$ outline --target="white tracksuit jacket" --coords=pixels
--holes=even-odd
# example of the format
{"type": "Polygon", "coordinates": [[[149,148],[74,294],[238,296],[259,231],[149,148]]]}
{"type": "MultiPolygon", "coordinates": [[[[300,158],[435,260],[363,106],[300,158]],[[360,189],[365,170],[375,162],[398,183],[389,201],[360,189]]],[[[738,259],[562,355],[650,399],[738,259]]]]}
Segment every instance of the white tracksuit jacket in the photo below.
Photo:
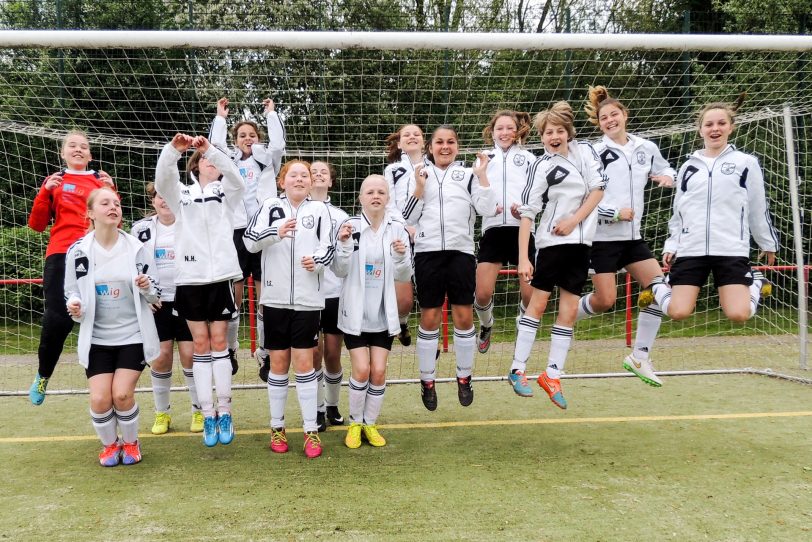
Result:
{"type": "Polygon", "coordinates": [[[203,190],[197,181],[187,186],[181,182],[177,162],[182,156],[170,143],[165,146],[160,155],[156,169],[156,190],[166,202],[175,215],[176,285],[196,285],[209,284],[227,280],[241,280],[242,276],[233,239],[233,221],[235,209],[242,204],[242,195],[246,187],[237,168],[225,153],[212,144],[204,155],[222,174],[222,179],[208,184],[203,190]]]}
{"type": "Polygon", "coordinates": [[[498,205],[503,205],[503,213],[490,217],[483,217],[481,229],[483,234],[488,228],[504,226],[519,227],[521,221],[513,217],[509,209],[513,203],[521,204],[521,196],[526,185],[528,171],[536,159],[535,155],[515,144],[505,152],[496,144],[493,149],[486,151],[491,157],[487,167],[487,176],[498,205]]]}
{"type": "MultiPolygon", "coordinates": [[[[344,278],[339,304],[338,327],[346,333],[353,335],[361,335],[364,316],[365,277],[366,267],[365,239],[373,235],[367,218],[363,214],[348,219],[353,228],[353,236],[346,241],[337,243],[335,258],[331,266],[336,275],[344,278]]],[[[394,281],[409,281],[412,269],[409,245],[409,236],[401,222],[388,214],[380,227],[385,228],[381,240],[384,256],[384,304],[389,335],[394,336],[400,332],[400,327],[394,281]],[[391,243],[399,238],[407,248],[405,254],[398,254],[391,249],[391,243]]]]}
{"type": "MultiPolygon", "coordinates": [[[[95,233],[91,231],[72,245],[67,251],[64,287],[66,304],[77,300],[81,303],[82,311],[81,315],[72,319],[80,324],[77,347],[79,363],[86,369],[89,364],[89,354],[94,327],[96,295],[92,244],[95,238],[95,233]]],[[[124,236],[127,243],[127,260],[119,263],[130,271],[130,284],[133,289],[134,299],[139,300],[135,305],[135,310],[143,343],[144,354],[146,362],[151,362],[160,355],[160,343],[151,310],[149,304],[159,302],[160,291],[151,275],[149,289],[141,290],[134,285],[135,277],[142,273],[147,274],[151,271],[146,254],[147,248],[139,240],[123,231],[119,230],[119,234],[124,236]]]]}
{"type": "MultiPolygon", "coordinates": [[[[266,123],[268,131],[268,141],[267,145],[260,143],[251,146],[252,153],[248,161],[255,176],[243,175],[246,189],[243,195],[243,206],[236,206],[234,224],[235,229],[245,228],[250,217],[259,209],[261,202],[268,198],[277,196],[276,176],[281,167],[281,160],[286,148],[286,132],[281,118],[275,110],[266,114],[266,123]]],[[[209,139],[211,144],[218,146],[221,150],[228,152],[226,119],[216,115],[212,122],[209,139]]],[[[238,165],[242,158],[242,152],[235,146],[229,153],[234,163],[238,165]]]]}
{"type": "MultiPolygon", "coordinates": [[[[402,219],[402,213],[409,195],[414,191],[414,185],[415,181],[414,172],[415,170],[408,155],[402,152],[400,161],[389,164],[385,167],[384,176],[389,186],[390,198],[387,209],[397,221],[402,219]]],[[[425,155],[422,163],[426,163],[425,155]]]]}
{"type": "MultiPolygon", "coordinates": [[[[338,298],[341,292],[343,280],[334,274],[330,266],[324,268],[322,287],[322,293],[325,299],[338,298]]],[[[331,240],[335,246],[339,226],[350,217],[349,215],[341,209],[333,205],[328,197],[325,203],[329,212],[332,231],[331,236],[331,240]]]]}
{"type": "Polygon", "coordinates": [[[413,196],[414,186],[410,186],[411,190],[402,214],[408,223],[417,227],[414,249],[416,253],[436,251],[454,250],[474,255],[474,226],[477,213],[486,216],[496,216],[497,206],[496,199],[491,187],[483,188],[471,169],[457,162],[443,170],[426,160],[424,171],[428,173],[423,197],[419,200],[413,196]]]}
{"type": "Polygon", "coordinates": [[[323,269],[332,262],[334,251],[331,216],[325,203],[306,199],[296,209],[285,195],[275,198],[269,198],[265,200],[259,210],[249,221],[243,240],[248,250],[255,253],[262,250],[262,277],[263,283],[260,301],[262,305],[300,310],[320,310],[324,308],[323,269]],[[296,218],[296,230],[293,238],[280,238],[277,231],[290,218],[296,218]],[[307,256],[312,257],[317,265],[312,273],[302,267],[301,260],[307,256]]]}
{"type": "Polygon", "coordinates": [[[657,146],[651,141],[628,134],[628,138],[633,142],[634,147],[630,162],[622,148],[605,135],[594,147],[600,158],[607,181],[604,197],[598,207],[598,225],[593,241],[625,241],[641,239],[640,227],[644,211],[644,190],[649,180],[649,175],[663,175],[675,178],[677,173],[662,156],[657,146]],[[615,215],[620,208],[630,208],[634,210],[633,221],[615,221],[615,215]]]}
{"type": "Polygon", "coordinates": [[[679,170],[672,216],[669,222],[669,237],[662,252],[674,253],[677,257],[714,256],[730,256],[749,257],[751,233],[760,250],[773,252],[778,250],[778,236],[772,225],[766,198],[762,171],[756,157],[739,151],[730,144],[715,160],[711,168],[698,156],[701,151],[694,152],[679,170]]]}
{"type": "Polygon", "coordinates": [[[590,144],[582,141],[571,141],[568,145],[568,157],[546,153],[531,166],[522,198],[522,204],[519,210],[522,217],[534,220],[537,214],[544,209],[535,234],[536,249],[540,249],[555,245],[570,244],[583,244],[591,246],[597,225],[597,207],[567,236],[553,235],[552,228],[560,219],[575,214],[592,190],[604,190],[606,181],[601,169],[600,160],[590,144]]]}

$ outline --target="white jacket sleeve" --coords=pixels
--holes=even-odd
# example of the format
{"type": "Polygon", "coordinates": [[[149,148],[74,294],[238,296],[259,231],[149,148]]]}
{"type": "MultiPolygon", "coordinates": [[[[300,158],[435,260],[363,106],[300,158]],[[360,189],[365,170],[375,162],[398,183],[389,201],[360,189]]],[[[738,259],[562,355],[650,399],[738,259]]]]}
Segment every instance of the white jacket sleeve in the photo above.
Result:
{"type": "Polygon", "coordinates": [[[284,156],[286,147],[286,132],[281,118],[275,110],[266,115],[269,141],[267,145],[259,144],[252,145],[252,154],[257,162],[265,166],[259,178],[257,188],[257,200],[261,202],[270,197],[276,197],[278,193],[276,181],[276,177],[281,168],[282,157],[284,156]]]}
{"type": "Polygon", "coordinates": [[[669,236],[664,244],[663,253],[667,253],[676,254],[681,226],[681,221],[678,214],[679,202],[683,191],[679,185],[679,180],[685,173],[687,162],[681,168],[676,178],[675,186],[676,186],[672,215],[668,222],[669,236]]]}
{"type": "Polygon", "coordinates": [[[78,241],[68,249],[65,261],[64,293],[66,304],[77,301],[81,304],[81,313],[79,317],[72,317],[73,321],[80,322],[83,320],[86,313],[86,308],[80,294],[76,274],[76,264],[75,260],[76,256],[75,252],[78,241]]]}
{"type": "MultiPolygon", "coordinates": [[[[334,258],[330,266],[331,271],[339,278],[345,278],[348,276],[351,266],[351,260],[355,251],[355,246],[352,236],[345,241],[336,241],[334,258]]],[[[347,222],[346,220],[341,226],[347,222]]]]}
{"type": "Polygon", "coordinates": [[[213,120],[211,125],[208,139],[211,144],[218,147],[224,152],[228,152],[227,133],[227,123],[224,117],[216,115],[213,120]]]}
{"type": "Polygon", "coordinates": [[[760,249],[769,252],[777,252],[779,244],[777,233],[772,225],[767,198],[765,192],[763,174],[758,161],[754,156],[748,161],[747,178],[745,184],[747,190],[749,214],[748,218],[751,235],[760,249]]]}
{"type": "Polygon", "coordinates": [[[202,155],[208,160],[219,170],[222,175],[222,185],[226,198],[227,205],[233,210],[236,206],[242,202],[242,195],[245,190],[244,180],[237,167],[225,152],[213,145],[210,145],[209,149],[202,155]]]}
{"type": "Polygon", "coordinates": [[[249,221],[245,232],[243,235],[243,241],[247,249],[252,253],[256,253],[283,240],[279,236],[279,228],[286,221],[284,210],[277,198],[269,198],[263,202],[260,208],[249,221]]]}
{"type": "Polygon", "coordinates": [[[473,205],[477,213],[485,217],[489,217],[496,216],[498,204],[494,192],[490,186],[486,187],[482,187],[477,176],[471,171],[469,191],[471,195],[473,205]]]}
{"type": "Polygon", "coordinates": [[[546,180],[546,169],[545,164],[546,160],[542,156],[533,164],[528,171],[528,176],[526,185],[522,193],[522,201],[519,210],[521,217],[535,220],[536,215],[542,210],[543,206],[542,196],[548,188],[548,184],[546,180]]]}
{"type": "Polygon", "coordinates": [[[335,248],[333,238],[332,221],[326,205],[323,205],[323,210],[318,224],[319,230],[318,235],[319,243],[312,257],[316,265],[314,272],[319,272],[325,267],[330,266],[334,256],[335,248]]]}
{"type": "Polygon", "coordinates": [[[177,164],[182,155],[173,147],[171,143],[167,143],[162,150],[156,166],[155,184],[156,190],[166,202],[175,215],[179,214],[181,207],[180,200],[180,196],[183,185],[180,181],[180,173],[177,164]]]}
{"type": "Polygon", "coordinates": [[[423,198],[415,198],[413,194],[417,184],[416,181],[409,184],[409,189],[406,195],[402,209],[402,215],[407,224],[414,226],[418,223],[423,211],[424,202],[423,198]]]}
{"type": "Polygon", "coordinates": [[[394,267],[394,281],[405,282],[410,281],[412,272],[411,251],[409,247],[410,239],[408,233],[401,224],[393,224],[393,231],[395,234],[395,238],[401,240],[406,248],[405,254],[400,254],[396,252],[392,251],[394,267]]]}
{"type": "Polygon", "coordinates": [[[595,190],[605,190],[607,179],[603,171],[602,164],[599,157],[591,144],[582,141],[580,150],[582,155],[581,161],[582,165],[582,176],[586,181],[590,191],[595,190]]]}
{"type": "Polygon", "coordinates": [[[675,180],[676,178],[676,172],[663,157],[659,148],[652,142],[650,142],[650,148],[653,158],[650,173],[653,175],[663,175],[668,176],[675,180]]]}

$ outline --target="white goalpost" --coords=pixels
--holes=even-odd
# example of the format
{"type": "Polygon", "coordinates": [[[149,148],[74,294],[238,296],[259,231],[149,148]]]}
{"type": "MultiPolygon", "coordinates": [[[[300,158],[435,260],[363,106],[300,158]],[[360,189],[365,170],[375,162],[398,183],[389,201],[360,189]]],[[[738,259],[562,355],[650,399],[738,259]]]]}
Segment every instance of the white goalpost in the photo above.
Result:
{"type": "MultiPolygon", "coordinates": [[[[702,143],[696,132],[696,112],[709,101],[733,101],[742,92],[748,93],[730,142],[759,158],[781,246],[776,266],[760,266],[776,288],[752,320],[743,325],[729,323],[721,313],[715,288],[703,287],[695,316],[678,323],[665,318],[651,357],[659,371],[666,375],[756,372],[810,382],[807,372],[809,343],[808,296],[812,226],[812,95],[811,36],[350,32],[71,31],[0,31],[0,198],[0,321],[4,336],[0,345],[0,395],[25,395],[35,372],[43,296],[40,284],[47,236],[27,229],[27,213],[44,177],[60,169],[59,144],[66,131],[79,127],[89,135],[94,159],[90,167],[111,173],[122,196],[127,229],[148,208],[143,186],[153,178],[158,152],[176,131],[206,135],[220,97],[227,96],[232,105],[229,125],[244,117],[262,122],[262,99],[272,97],[285,121],[287,137],[286,158],[329,160],[339,170],[331,200],[351,214],[357,210],[358,185],[367,174],[382,173],[386,163],[384,139],[402,124],[417,123],[428,134],[439,124],[452,123],[460,134],[462,159],[468,162],[485,146],[480,132],[494,111],[507,108],[534,114],[563,98],[574,107],[578,139],[596,140],[600,135],[583,112],[589,85],[604,85],[630,109],[629,131],[654,141],[675,170],[702,143]]],[[[636,325],[638,285],[619,272],[617,305],[609,313],[579,322],[567,365],[568,377],[618,376],[636,325]]],[[[476,378],[502,379],[512,358],[518,287],[513,269],[507,268],[496,285],[494,341],[489,352],[475,359],[476,378]]],[[[653,187],[647,188],[644,237],[659,258],[666,235],[674,191],[653,187]]],[[[48,392],[84,392],[86,379],[75,359],[75,340],[70,338],[48,392]]],[[[414,381],[418,375],[414,348],[395,344],[389,363],[390,382],[414,381]]],[[[250,353],[249,303],[244,303],[238,387],[260,386],[250,353]]],[[[546,316],[527,369],[532,372],[544,369],[551,319],[546,316]]],[[[440,376],[454,375],[453,354],[440,358],[440,376]]],[[[543,152],[538,134],[532,133],[527,148],[536,155],[543,152]]],[[[750,258],[759,266],[755,245],[750,258]]]]}

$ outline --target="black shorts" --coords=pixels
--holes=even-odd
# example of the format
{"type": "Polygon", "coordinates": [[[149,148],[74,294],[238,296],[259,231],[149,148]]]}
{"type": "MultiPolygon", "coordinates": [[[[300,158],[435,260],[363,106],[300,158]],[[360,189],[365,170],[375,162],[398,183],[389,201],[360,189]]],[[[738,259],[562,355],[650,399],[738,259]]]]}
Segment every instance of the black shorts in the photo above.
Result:
{"type": "Polygon", "coordinates": [[[422,308],[436,308],[442,306],[447,295],[449,303],[453,305],[472,305],[474,300],[476,268],[476,261],[473,255],[451,250],[447,251],[422,252],[415,254],[415,278],[418,302],[422,308]]]}
{"type": "Polygon", "coordinates": [[[344,334],[344,342],[347,350],[368,347],[380,347],[390,351],[393,343],[394,337],[389,335],[388,331],[381,331],[379,332],[362,332],[360,336],[344,334]]]}
{"type": "Polygon", "coordinates": [[[118,369],[129,369],[141,372],[146,365],[144,358],[144,354],[143,345],[139,343],[116,346],[111,346],[91,344],[89,354],[89,364],[87,369],[85,370],[87,378],[101,374],[112,374],[118,369]]]}
{"type": "Polygon", "coordinates": [[[329,298],[325,300],[325,308],[320,311],[320,319],[319,328],[323,334],[343,335],[343,333],[337,326],[339,298],[329,298]]]}
{"type": "MultiPolygon", "coordinates": [[[[519,258],[518,241],[519,228],[512,226],[504,226],[500,227],[492,227],[486,230],[479,241],[478,250],[477,261],[481,263],[500,263],[503,265],[518,265],[519,258]]],[[[528,256],[530,261],[533,262],[535,258],[535,244],[534,237],[531,233],[528,248],[528,256]]]]}
{"type": "Polygon", "coordinates": [[[174,306],[174,302],[162,302],[161,307],[157,312],[153,313],[155,323],[160,341],[192,341],[193,339],[186,320],[180,317],[175,310],[174,306]]]}
{"type": "Polygon", "coordinates": [[[262,306],[265,335],[264,346],[267,350],[286,350],[290,348],[304,349],[315,348],[318,344],[319,322],[320,311],[316,310],[310,311],[301,311],[264,306],[262,306]]]}
{"type": "Polygon", "coordinates": [[[246,247],[242,237],[247,228],[243,228],[234,230],[233,240],[237,253],[239,264],[243,274],[243,280],[247,279],[249,276],[253,276],[253,279],[256,284],[261,284],[261,265],[262,255],[261,251],[256,253],[251,253],[246,247]]]}
{"type": "Polygon", "coordinates": [[[714,256],[700,256],[698,257],[678,257],[670,268],[669,281],[670,286],[687,285],[701,287],[705,285],[710,274],[713,273],[714,284],[717,288],[728,285],[737,284],[749,286],[753,283],[752,272],[748,257],[714,256]]]}
{"type": "Polygon", "coordinates": [[[223,321],[230,320],[236,311],[234,296],[233,285],[231,281],[222,281],[213,284],[197,285],[178,285],[176,289],[175,302],[175,309],[180,316],[186,320],[193,321],[223,321]]]}
{"type": "Polygon", "coordinates": [[[534,275],[531,281],[531,286],[542,291],[552,292],[556,286],[575,295],[580,295],[588,277],[590,253],[590,247],[582,244],[564,244],[547,247],[539,250],[537,254],[534,275]]]}
{"type": "Polygon", "coordinates": [[[612,241],[595,241],[592,245],[590,258],[591,262],[591,267],[596,274],[605,273],[615,273],[626,266],[626,265],[655,258],[647,244],[642,238],[638,240],[612,241]]]}

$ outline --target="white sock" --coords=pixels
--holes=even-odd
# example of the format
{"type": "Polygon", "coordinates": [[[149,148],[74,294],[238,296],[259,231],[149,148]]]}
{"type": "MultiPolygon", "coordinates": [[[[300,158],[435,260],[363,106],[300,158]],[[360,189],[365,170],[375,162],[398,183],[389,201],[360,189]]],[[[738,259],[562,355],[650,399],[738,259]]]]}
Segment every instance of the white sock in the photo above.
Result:
{"type": "Polygon", "coordinates": [[[185,383],[189,390],[189,394],[193,413],[201,410],[200,404],[197,393],[196,386],[194,378],[193,370],[189,369],[183,368],[184,379],[185,383]]]}
{"type": "Polygon", "coordinates": [[[264,352],[265,337],[264,328],[264,318],[263,318],[261,306],[258,311],[257,309],[256,318],[257,339],[258,349],[264,352]]]}
{"type": "Polygon", "coordinates": [[[317,415],[317,379],[315,371],[311,369],[308,373],[295,373],[297,395],[303,419],[303,430],[306,432],[314,432],[318,430],[317,415]]]}
{"type": "Polygon", "coordinates": [[[240,311],[238,307],[232,318],[227,322],[227,342],[228,348],[235,351],[239,349],[239,344],[238,339],[240,320],[240,311]]]}
{"type": "Polygon", "coordinates": [[[660,309],[663,314],[668,314],[668,308],[670,305],[672,291],[670,286],[664,282],[659,278],[654,280],[650,286],[654,295],[656,303],[659,305],[660,309]]]}
{"type": "Polygon", "coordinates": [[[117,422],[121,432],[122,439],[124,443],[135,443],[138,439],[139,409],[137,404],[134,404],[132,408],[126,411],[116,411],[117,422]]]}
{"type": "Polygon", "coordinates": [[[566,359],[573,337],[573,328],[554,325],[551,330],[551,341],[546,372],[549,378],[559,379],[563,371],[566,359]]]}
{"type": "Polygon", "coordinates": [[[90,410],[92,424],[103,446],[108,446],[116,442],[118,438],[117,431],[117,417],[112,407],[107,412],[97,413],[90,410]]]}
{"type": "Polygon", "coordinates": [[[517,371],[526,372],[526,365],[536,338],[536,334],[540,324],[540,320],[526,315],[519,319],[517,330],[517,336],[514,350],[513,361],[511,367],[511,371],[517,371]]]}
{"type": "Polygon", "coordinates": [[[278,375],[273,373],[269,373],[267,386],[268,390],[269,404],[271,419],[271,427],[276,429],[285,428],[285,411],[289,385],[289,378],[287,374],[278,375]]]}
{"type": "Polygon", "coordinates": [[[578,321],[588,318],[595,315],[596,311],[592,307],[590,301],[592,295],[591,293],[580,297],[578,304],[578,309],[576,319],[578,321]]]}
{"type": "Polygon", "coordinates": [[[386,385],[377,386],[372,384],[370,384],[367,390],[367,394],[363,413],[364,423],[368,425],[375,425],[382,409],[386,385]]]}
{"type": "Polygon", "coordinates": [[[343,370],[339,370],[339,372],[334,374],[325,370],[324,374],[325,378],[325,400],[326,406],[338,406],[340,393],[341,384],[343,377],[343,370]]]}
{"type": "Polygon", "coordinates": [[[168,413],[170,409],[170,395],[172,371],[166,372],[157,372],[154,369],[150,371],[155,409],[155,413],[168,413]]]}
{"type": "Polygon", "coordinates": [[[518,304],[519,313],[518,314],[519,318],[524,317],[526,313],[526,307],[523,302],[523,301],[520,300],[518,304]]]}
{"type": "Polygon", "coordinates": [[[458,378],[465,378],[471,376],[474,362],[474,354],[476,346],[476,330],[474,326],[467,330],[460,330],[454,327],[454,346],[456,361],[456,374],[458,378]]]}
{"type": "Polygon", "coordinates": [[[484,306],[474,303],[474,309],[476,313],[481,326],[488,328],[492,327],[494,323],[493,314],[493,298],[484,306]]]}
{"type": "Polygon", "coordinates": [[[364,423],[364,419],[365,403],[367,399],[367,390],[369,382],[368,381],[358,382],[351,377],[349,381],[349,391],[348,395],[349,399],[349,418],[351,423],[364,423]]]}
{"type": "Polygon", "coordinates": [[[662,312],[657,304],[653,303],[648,307],[639,311],[636,334],[633,352],[633,356],[637,359],[643,361],[648,360],[660,327],[662,319],[662,312]]]}
{"type": "Polygon", "coordinates": [[[205,354],[193,354],[193,372],[195,385],[200,403],[199,404],[202,412],[205,417],[214,417],[216,413],[213,402],[212,386],[213,380],[212,357],[210,352],[205,354]]]}
{"type": "Polygon", "coordinates": [[[418,336],[416,344],[416,351],[418,359],[421,381],[436,380],[436,353],[439,342],[439,330],[427,331],[422,328],[422,326],[418,326],[418,336]]]}
{"type": "Polygon", "coordinates": [[[320,369],[315,371],[317,379],[317,411],[323,413],[326,411],[325,398],[325,392],[324,373],[322,369],[320,369]]]}
{"type": "Polygon", "coordinates": [[[215,388],[217,396],[218,406],[218,412],[221,414],[231,414],[232,388],[232,373],[231,375],[232,368],[228,350],[225,351],[212,353],[212,364],[215,388]]]}
{"type": "Polygon", "coordinates": [[[760,301],[761,293],[762,281],[759,279],[754,279],[752,284],[749,286],[750,298],[750,313],[749,317],[752,318],[756,313],[760,301]]]}
{"type": "Polygon", "coordinates": [[[407,324],[409,315],[407,313],[406,315],[400,316],[399,317],[399,323],[402,324],[407,324]]]}

